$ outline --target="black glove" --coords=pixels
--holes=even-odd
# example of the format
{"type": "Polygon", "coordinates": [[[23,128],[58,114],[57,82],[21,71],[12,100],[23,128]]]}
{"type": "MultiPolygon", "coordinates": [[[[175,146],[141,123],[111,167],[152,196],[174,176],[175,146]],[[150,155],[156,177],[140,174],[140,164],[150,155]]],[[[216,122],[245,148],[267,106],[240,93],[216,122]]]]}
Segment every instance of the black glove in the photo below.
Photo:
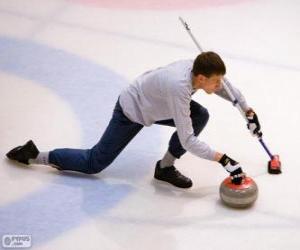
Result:
{"type": "Polygon", "coordinates": [[[262,137],[263,134],[262,133],[260,130],[261,128],[258,118],[255,112],[251,109],[250,109],[246,112],[246,116],[248,121],[247,127],[250,131],[253,136],[262,137]]]}
{"type": "Polygon", "coordinates": [[[230,173],[232,183],[236,185],[240,185],[245,177],[245,173],[243,173],[242,169],[239,163],[229,157],[225,154],[224,154],[220,160],[219,159],[219,163],[226,169],[226,171],[230,173]]]}

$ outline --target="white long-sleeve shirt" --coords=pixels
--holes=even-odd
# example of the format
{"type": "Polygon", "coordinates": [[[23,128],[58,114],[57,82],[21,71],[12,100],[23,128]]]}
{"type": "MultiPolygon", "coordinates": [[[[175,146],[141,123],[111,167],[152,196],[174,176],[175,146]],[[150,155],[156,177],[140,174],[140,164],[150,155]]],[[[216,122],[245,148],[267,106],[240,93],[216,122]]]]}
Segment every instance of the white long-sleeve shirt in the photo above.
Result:
{"type": "MultiPolygon", "coordinates": [[[[134,82],[121,92],[119,101],[125,115],[132,121],[141,124],[145,126],[149,126],[157,121],[162,120],[173,119],[177,130],[179,139],[184,149],[197,156],[204,159],[213,160],[215,155],[216,151],[210,148],[206,143],[199,140],[194,134],[192,123],[190,116],[190,108],[191,96],[195,91],[192,86],[192,74],[193,60],[181,60],[160,68],[148,71],[136,78],[134,82]]],[[[238,89],[230,86],[245,112],[249,108],[244,97],[238,89]]],[[[215,93],[228,100],[231,100],[224,90],[222,89],[215,93]]]]}

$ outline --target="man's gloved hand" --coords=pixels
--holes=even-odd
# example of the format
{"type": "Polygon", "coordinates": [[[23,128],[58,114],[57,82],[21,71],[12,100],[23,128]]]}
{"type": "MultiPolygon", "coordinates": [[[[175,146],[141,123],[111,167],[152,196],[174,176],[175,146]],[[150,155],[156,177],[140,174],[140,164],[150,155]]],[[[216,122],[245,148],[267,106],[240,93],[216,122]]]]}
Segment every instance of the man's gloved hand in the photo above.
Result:
{"type": "Polygon", "coordinates": [[[242,169],[239,163],[229,157],[225,154],[224,154],[220,160],[219,159],[219,163],[226,169],[226,171],[230,173],[232,183],[238,185],[240,185],[245,177],[245,173],[243,173],[242,169]]]}
{"type": "Polygon", "coordinates": [[[251,109],[250,109],[246,112],[246,116],[248,121],[247,127],[250,131],[253,136],[261,137],[262,136],[262,132],[260,131],[261,127],[257,116],[255,112],[251,109]]]}

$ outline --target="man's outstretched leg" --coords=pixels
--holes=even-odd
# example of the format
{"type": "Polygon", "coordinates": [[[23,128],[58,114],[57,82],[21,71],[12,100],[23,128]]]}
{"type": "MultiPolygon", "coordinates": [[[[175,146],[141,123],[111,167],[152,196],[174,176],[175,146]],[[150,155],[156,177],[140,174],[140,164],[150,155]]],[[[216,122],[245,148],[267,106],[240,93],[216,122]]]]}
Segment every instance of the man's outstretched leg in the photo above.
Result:
{"type": "MultiPolygon", "coordinates": [[[[169,142],[169,147],[163,158],[157,162],[154,176],[156,179],[166,181],[178,187],[184,188],[188,188],[192,186],[192,181],[188,178],[181,174],[174,166],[175,160],[180,158],[186,151],[182,146],[179,140],[177,132],[174,132],[169,142]]],[[[198,136],[203,129],[207,123],[209,116],[207,109],[202,106],[195,101],[191,101],[190,107],[192,123],[194,131],[195,136],[198,136]]],[[[171,119],[169,120],[159,121],[155,123],[157,124],[175,127],[174,121],[171,119]]]]}
{"type": "Polygon", "coordinates": [[[40,153],[32,141],[27,142],[25,145],[17,147],[8,152],[6,155],[9,159],[17,161],[26,164],[36,163],[37,164],[48,164],[54,166],[60,170],[68,170],[92,174],[97,173],[101,171],[113,162],[113,161],[121,152],[126,146],[143,127],[141,124],[131,122],[123,113],[122,109],[119,104],[119,102],[117,102],[111,119],[107,128],[99,142],[91,149],[56,149],[48,153],[44,152],[40,153]]]}

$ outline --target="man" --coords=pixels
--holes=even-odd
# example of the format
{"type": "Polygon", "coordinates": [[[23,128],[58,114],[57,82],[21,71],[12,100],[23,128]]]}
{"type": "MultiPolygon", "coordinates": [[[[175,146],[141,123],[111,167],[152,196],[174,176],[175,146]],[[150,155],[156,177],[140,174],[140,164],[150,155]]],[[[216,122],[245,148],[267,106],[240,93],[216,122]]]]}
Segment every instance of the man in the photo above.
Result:
{"type": "MultiPolygon", "coordinates": [[[[174,166],[175,160],[179,158],[187,151],[201,158],[218,162],[229,172],[234,184],[239,185],[245,176],[239,163],[224,154],[211,149],[206,143],[199,141],[197,137],[205,126],[209,118],[208,110],[190,98],[200,88],[208,94],[214,93],[230,101],[222,86],[222,79],[226,72],[226,68],[220,56],[213,52],[203,52],[194,60],[182,60],[160,68],[146,72],[137,78],[134,83],[122,91],[114,109],[112,117],[100,141],[90,149],[58,149],[48,152],[40,152],[32,141],[28,141],[25,145],[17,147],[7,153],[7,158],[26,164],[43,164],[53,166],[60,170],[69,170],[92,174],[98,173],[111,164],[118,155],[141,129],[152,124],[158,124],[176,127],[177,131],[172,136],[169,143],[169,147],[163,158],[157,162],[154,175],[156,179],[167,182],[181,188],[188,188],[192,186],[192,181],[180,173],[174,166]]],[[[230,86],[246,114],[249,122],[248,127],[254,135],[261,136],[260,126],[255,112],[249,108],[242,94],[234,87],[230,86]]]]}

